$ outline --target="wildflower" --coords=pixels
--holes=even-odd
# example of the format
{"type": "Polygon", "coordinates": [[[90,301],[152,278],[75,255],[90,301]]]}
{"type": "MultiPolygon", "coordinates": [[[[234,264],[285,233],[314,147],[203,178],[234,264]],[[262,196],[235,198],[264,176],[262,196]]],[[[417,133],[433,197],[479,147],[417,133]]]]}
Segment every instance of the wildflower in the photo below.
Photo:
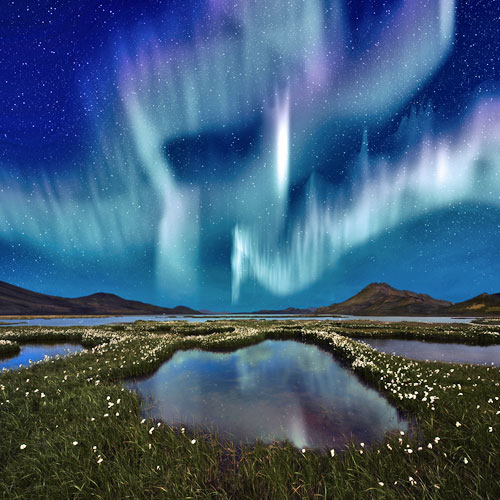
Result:
{"type": "Polygon", "coordinates": [[[145,423],[146,419],[143,418],[140,423],[143,424],[145,423]]]}
{"type": "Polygon", "coordinates": [[[438,444],[440,440],[440,438],[439,437],[435,437],[434,440],[435,443],[438,444]]]}
{"type": "MultiPolygon", "coordinates": [[[[192,439],[191,441],[191,445],[192,443],[193,445],[196,443],[196,439],[192,439]]],[[[303,452],[305,451],[304,449],[303,452]]]]}
{"type": "Polygon", "coordinates": [[[434,448],[433,447],[431,443],[428,443],[427,447],[430,449],[434,448]]]}
{"type": "Polygon", "coordinates": [[[333,458],[335,455],[335,450],[333,449],[331,449],[330,452],[331,457],[333,458]]]}
{"type": "Polygon", "coordinates": [[[491,432],[489,433],[493,432],[493,428],[491,426],[489,427],[488,428],[488,432],[491,432]]]}
{"type": "Polygon", "coordinates": [[[20,447],[21,450],[24,450],[25,449],[27,445],[25,444],[21,444],[20,447]]]}
{"type": "Polygon", "coordinates": [[[455,425],[456,425],[457,428],[461,426],[462,424],[461,423],[457,421],[455,425]]]}
{"type": "Polygon", "coordinates": [[[73,446],[74,446],[78,445],[78,441],[74,441],[72,442],[73,446]]]}
{"type": "Polygon", "coordinates": [[[151,436],[155,428],[153,427],[151,427],[148,432],[149,432],[149,433],[151,436]]]}
{"type": "Polygon", "coordinates": [[[465,456],[463,460],[464,462],[464,464],[468,464],[468,460],[465,456]]]}
{"type": "Polygon", "coordinates": [[[378,483],[379,486],[383,487],[384,485],[384,483],[380,481],[378,483]]]}
{"type": "Polygon", "coordinates": [[[99,454],[97,462],[99,464],[103,462],[103,459],[99,454]]]}

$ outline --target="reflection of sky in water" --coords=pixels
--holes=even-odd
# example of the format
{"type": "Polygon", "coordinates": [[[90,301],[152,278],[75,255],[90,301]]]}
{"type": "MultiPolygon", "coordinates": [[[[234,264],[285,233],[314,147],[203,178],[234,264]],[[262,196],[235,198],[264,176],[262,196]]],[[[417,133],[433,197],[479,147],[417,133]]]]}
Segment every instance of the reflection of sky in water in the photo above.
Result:
{"type": "Polygon", "coordinates": [[[356,440],[367,442],[382,439],[385,432],[406,427],[406,423],[399,417],[395,409],[376,391],[363,385],[356,376],[342,366],[330,355],[313,346],[291,341],[268,341],[229,353],[213,353],[195,350],[178,352],[151,377],[126,384],[135,387],[144,398],[153,398],[154,403],[147,411],[151,416],[161,418],[167,422],[212,430],[239,441],[252,441],[259,439],[268,442],[287,439],[298,447],[340,447],[353,435],[356,440]]]}
{"type": "Polygon", "coordinates": [[[464,363],[485,364],[491,364],[500,365],[500,345],[480,346],[476,346],[454,343],[444,343],[426,342],[418,340],[384,339],[377,339],[363,338],[363,342],[382,352],[399,355],[414,359],[423,360],[464,363]]]}
{"type": "Polygon", "coordinates": [[[65,355],[74,352],[80,352],[83,348],[81,345],[68,343],[60,343],[56,344],[45,344],[27,345],[21,346],[21,351],[17,354],[13,356],[3,357],[0,356],[0,370],[17,368],[21,365],[25,366],[29,366],[30,359],[33,363],[44,359],[45,355],[52,357],[59,355],[65,355]]]}

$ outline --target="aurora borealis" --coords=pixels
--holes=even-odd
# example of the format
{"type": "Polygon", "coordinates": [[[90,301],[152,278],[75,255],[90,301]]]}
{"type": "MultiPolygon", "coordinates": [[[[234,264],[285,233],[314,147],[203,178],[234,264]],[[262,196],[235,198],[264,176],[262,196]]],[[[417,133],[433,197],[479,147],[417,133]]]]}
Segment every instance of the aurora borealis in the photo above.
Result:
{"type": "Polygon", "coordinates": [[[2,98],[0,177],[0,279],[45,293],[74,296],[101,290],[163,305],[182,304],[221,311],[294,306],[318,306],[345,299],[371,281],[387,281],[392,285],[456,301],[484,292],[498,292],[500,269],[500,8],[494,1],[473,3],[455,0],[341,0],[134,2],[36,2],[10,2],[1,14],[2,98]]]}

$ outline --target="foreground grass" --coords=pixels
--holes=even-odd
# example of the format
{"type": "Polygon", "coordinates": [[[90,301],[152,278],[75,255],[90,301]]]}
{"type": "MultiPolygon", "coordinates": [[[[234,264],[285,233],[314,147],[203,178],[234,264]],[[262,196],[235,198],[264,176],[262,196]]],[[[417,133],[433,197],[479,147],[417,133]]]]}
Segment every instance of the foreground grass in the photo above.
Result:
{"type": "Polygon", "coordinates": [[[84,499],[151,498],[262,498],[294,498],[357,499],[361,498],[496,499],[500,497],[499,459],[500,431],[500,370],[492,367],[420,362],[380,353],[345,335],[421,335],[451,338],[476,343],[499,343],[498,334],[491,326],[459,326],[385,325],[363,323],[221,321],[201,324],[138,324],[89,328],[57,328],[19,327],[0,331],[0,338],[12,345],[35,340],[68,340],[81,342],[91,350],[0,375],[0,496],[4,498],[80,498],[84,499]],[[388,435],[386,441],[368,449],[351,446],[343,450],[303,453],[288,444],[246,447],[218,442],[214,436],[184,433],[158,422],[143,420],[137,395],[122,388],[121,379],[151,372],[180,348],[231,349],[254,344],[268,338],[287,338],[316,343],[344,360],[361,378],[381,391],[400,409],[415,419],[418,431],[408,435],[388,435]]]}

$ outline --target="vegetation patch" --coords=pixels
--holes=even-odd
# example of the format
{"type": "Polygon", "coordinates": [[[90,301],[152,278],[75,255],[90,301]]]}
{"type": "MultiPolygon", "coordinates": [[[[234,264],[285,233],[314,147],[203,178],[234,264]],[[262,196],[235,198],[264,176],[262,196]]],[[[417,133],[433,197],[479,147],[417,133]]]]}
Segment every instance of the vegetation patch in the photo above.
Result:
{"type": "Polygon", "coordinates": [[[18,353],[20,349],[20,348],[19,344],[14,341],[6,339],[0,339],[0,357],[3,356],[7,356],[18,353]]]}
{"type": "MultiPolygon", "coordinates": [[[[29,367],[0,373],[0,496],[7,498],[87,498],[105,499],[128,498],[215,498],[219,499],[288,498],[362,499],[367,498],[471,499],[500,498],[500,457],[500,369],[475,365],[421,362],[384,354],[347,337],[363,330],[360,326],[321,321],[230,321],[206,324],[166,323],[171,329],[160,331],[158,323],[138,323],[125,325],[119,330],[111,326],[62,328],[19,327],[0,331],[0,339],[13,344],[46,340],[77,341],[91,347],[88,351],[33,364],[29,367]],[[298,450],[287,442],[269,445],[239,446],[200,432],[191,433],[142,417],[139,396],[123,388],[122,379],[151,373],[180,349],[235,349],[278,337],[316,343],[343,360],[350,369],[376,388],[417,423],[419,433],[388,435],[383,443],[369,447],[351,445],[341,450],[298,450]]],[[[393,333],[432,337],[449,336],[472,343],[498,337],[490,326],[446,325],[447,333],[439,326],[392,325],[393,333]]],[[[385,332],[386,327],[364,329],[385,332]]]]}
{"type": "Polygon", "coordinates": [[[434,324],[414,322],[403,322],[399,323],[383,322],[347,321],[345,322],[338,322],[329,326],[334,328],[337,332],[352,338],[361,338],[412,339],[434,342],[462,343],[472,345],[491,345],[500,344],[500,329],[495,323],[475,324],[452,324],[448,323],[434,324]]]}

